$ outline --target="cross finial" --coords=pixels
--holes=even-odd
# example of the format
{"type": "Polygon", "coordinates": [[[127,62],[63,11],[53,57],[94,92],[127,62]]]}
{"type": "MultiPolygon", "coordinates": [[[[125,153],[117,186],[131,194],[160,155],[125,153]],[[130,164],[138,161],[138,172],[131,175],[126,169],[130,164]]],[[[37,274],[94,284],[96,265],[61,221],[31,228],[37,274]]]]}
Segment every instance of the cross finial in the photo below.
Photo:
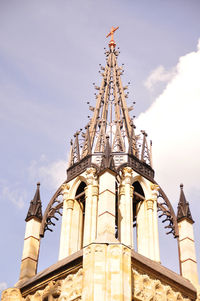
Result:
{"type": "Polygon", "coordinates": [[[119,27],[118,25],[115,29],[112,25],[111,31],[109,33],[106,37],[106,38],[110,36],[111,36],[111,41],[110,39],[109,47],[114,46],[115,48],[116,45],[114,39],[114,33],[119,27]]]}

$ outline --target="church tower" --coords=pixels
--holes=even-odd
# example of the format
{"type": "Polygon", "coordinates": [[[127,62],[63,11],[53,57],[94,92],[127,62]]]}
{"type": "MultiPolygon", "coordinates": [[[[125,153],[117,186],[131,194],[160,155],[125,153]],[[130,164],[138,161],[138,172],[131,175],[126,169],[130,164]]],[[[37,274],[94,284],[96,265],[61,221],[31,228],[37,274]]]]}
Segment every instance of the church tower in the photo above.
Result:
{"type": "Polygon", "coordinates": [[[121,78],[124,69],[118,65],[117,60],[119,53],[116,49],[116,44],[113,36],[118,27],[112,27],[107,37],[110,37],[109,48],[105,53],[106,57],[105,67],[101,66],[102,81],[100,86],[95,85],[96,92],[96,106],[88,106],[92,113],[92,117],[84,129],[76,132],[72,141],[66,181],[56,190],[42,217],[39,184],[34,199],[31,204],[26,220],[27,226],[19,281],[14,288],[7,289],[2,296],[2,300],[48,301],[59,300],[107,301],[156,300],[168,301],[177,300],[189,301],[197,300],[198,281],[193,232],[193,220],[181,186],[181,192],[177,217],[169,200],[160,186],[154,179],[154,171],[152,165],[152,143],[148,141],[146,132],[142,131],[137,134],[133,119],[129,116],[133,107],[127,106],[128,86],[123,86],[121,78]],[[45,232],[51,230],[61,213],[62,217],[59,256],[58,262],[38,274],[37,267],[40,239],[45,239],[45,232]],[[167,232],[178,240],[181,274],[179,275],[163,266],[160,260],[158,225],[158,215],[162,218],[167,232]]]}

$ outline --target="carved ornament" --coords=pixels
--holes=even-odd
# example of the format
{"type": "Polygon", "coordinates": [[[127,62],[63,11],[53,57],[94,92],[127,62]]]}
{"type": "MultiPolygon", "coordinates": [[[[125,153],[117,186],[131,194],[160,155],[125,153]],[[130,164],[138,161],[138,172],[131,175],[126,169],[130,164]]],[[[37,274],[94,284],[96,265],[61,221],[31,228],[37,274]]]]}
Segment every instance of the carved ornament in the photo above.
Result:
{"type": "Polygon", "coordinates": [[[145,300],[164,301],[191,301],[190,299],[186,298],[184,298],[180,292],[175,291],[168,285],[163,284],[160,280],[154,279],[152,279],[149,275],[140,273],[139,271],[134,268],[132,268],[132,275],[133,279],[132,286],[132,298],[135,300],[141,301],[145,300]]]}
{"type": "Polygon", "coordinates": [[[87,185],[92,185],[96,177],[95,178],[96,169],[93,167],[89,167],[91,168],[87,168],[86,171],[86,177],[87,185]]]}
{"type": "Polygon", "coordinates": [[[16,288],[9,288],[5,290],[2,293],[1,301],[21,301],[23,300],[20,290],[16,288]]]}
{"type": "MultiPolygon", "coordinates": [[[[62,301],[68,300],[66,301],[72,301],[81,300],[82,292],[83,273],[83,269],[81,267],[76,273],[70,274],[64,279],[62,280],[52,281],[42,290],[37,291],[35,294],[26,296],[25,298],[21,299],[18,293],[16,293],[17,298],[11,300],[15,300],[17,301],[21,300],[28,301],[49,301],[53,300],[62,301]]],[[[3,301],[8,301],[12,299],[3,299],[3,301]]]]}
{"type": "Polygon", "coordinates": [[[124,167],[122,171],[123,175],[123,179],[124,178],[126,184],[131,184],[132,170],[133,172],[132,168],[131,168],[127,166],[128,167],[124,167]]]}
{"type": "Polygon", "coordinates": [[[66,200],[67,208],[68,209],[69,209],[73,210],[74,206],[74,201],[75,203],[74,199],[68,199],[66,200]]]}

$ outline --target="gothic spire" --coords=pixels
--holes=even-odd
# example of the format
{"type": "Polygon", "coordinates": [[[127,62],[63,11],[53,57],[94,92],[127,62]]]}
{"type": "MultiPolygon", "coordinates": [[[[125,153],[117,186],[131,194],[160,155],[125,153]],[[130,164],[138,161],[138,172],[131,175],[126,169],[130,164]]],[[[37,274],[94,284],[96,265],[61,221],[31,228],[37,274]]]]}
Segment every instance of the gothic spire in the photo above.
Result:
{"type": "Polygon", "coordinates": [[[148,136],[145,132],[135,135],[135,126],[133,120],[130,116],[130,111],[134,110],[132,105],[127,105],[128,91],[128,85],[123,86],[121,78],[124,71],[122,66],[118,66],[117,58],[120,52],[116,48],[116,44],[113,37],[114,32],[119,28],[112,27],[110,33],[106,36],[111,38],[109,45],[109,49],[105,51],[106,59],[105,67],[100,64],[100,73],[102,77],[101,86],[94,85],[94,88],[98,91],[95,93],[96,99],[96,105],[94,106],[88,105],[93,114],[89,122],[85,127],[85,131],[81,130],[74,135],[73,141],[71,144],[71,151],[68,170],[71,178],[87,164],[78,163],[88,159],[89,157],[90,162],[99,166],[100,170],[102,167],[102,160],[105,159],[105,153],[107,142],[109,145],[115,167],[117,168],[122,164],[126,164],[128,159],[127,154],[131,161],[131,156],[150,167],[148,174],[154,172],[151,168],[151,154],[146,137],[148,136]]]}
{"type": "Polygon", "coordinates": [[[185,218],[191,222],[194,223],[189,206],[189,204],[186,200],[185,195],[183,189],[183,184],[181,184],[180,187],[180,196],[178,205],[177,216],[177,220],[178,222],[185,218]]]}
{"type": "Polygon", "coordinates": [[[40,198],[40,183],[37,183],[37,187],[34,198],[33,199],[30,203],[29,209],[25,220],[26,222],[33,218],[37,218],[40,222],[42,219],[42,206],[40,198]]]}

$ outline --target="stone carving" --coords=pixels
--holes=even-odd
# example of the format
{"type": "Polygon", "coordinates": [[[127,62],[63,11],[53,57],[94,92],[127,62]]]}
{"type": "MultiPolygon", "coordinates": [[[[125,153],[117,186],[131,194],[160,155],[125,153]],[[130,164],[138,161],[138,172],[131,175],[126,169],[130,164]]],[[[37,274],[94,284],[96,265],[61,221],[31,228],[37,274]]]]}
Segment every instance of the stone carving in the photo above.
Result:
{"type": "MultiPolygon", "coordinates": [[[[25,298],[20,299],[20,295],[21,295],[19,290],[15,293],[16,297],[16,298],[8,298],[8,294],[5,294],[5,298],[1,300],[4,301],[9,301],[13,300],[20,301],[24,300],[25,301],[66,301],[64,300],[71,301],[76,301],[81,300],[82,292],[83,270],[81,267],[76,273],[68,275],[64,280],[50,281],[48,285],[43,289],[45,290],[38,290],[35,294],[26,296],[25,298]]],[[[10,297],[11,293],[10,291],[9,293],[9,297],[10,297]]],[[[16,289],[11,289],[14,290],[18,290],[16,289]]],[[[3,294],[2,297],[3,298],[3,294]]]]}
{"type": "Polygon", "coordinates": [[[40,290],[38,291],[33,295],[29,295],[24,299],[22,300],[29,301],[41,301],[42,299],[42,294],[43,292],[44,291],[40,290]]]}
{"type": "Polygon", "coordinates": [[[96,179],[96,174],[95,176],[96,170],[96,169],[92,167],[88,168],[87,167],[86,173],[86,177],[87,185],[93,185],[94,180],[96,179]]]}
{"type": "Polygon", "coordinates": [[[125,167],[125,169],[124,167],[122,171],[123,177],[124,179],[126,184],[131,184],[131,179],[133,170],[131,170],[133,169],[129,167],[125,167]]]}
{"type": "Polygon", "coordinates": [[[132,268],[133,283],[132,286],[132,295],[133,299],[139,300],[156,301],[190,301],[190,299],[186,298],[183,297],[180,292],[177,292],[173,290],[170,286],[162,284],[160,280],[156,280],[149,277],[149,275],[145,274],[139,273],[136,269],[132,268]]]}
{"type": "Polygon", "coordinates": [[[64,300],[70,301],[81,300],[82,290],[83,273],[83,269],[81,267],[76,274],[72,274],[68,275],[64,281],[63,280],[62,288],[60,296],[58,300],[61,301],[66,301],[64,300]]]}
{"type": "Polygon", "coordinates": [[[5,290],[2,293],[1,301],[21,301],[23,300],[20,290],[16,288],[9,288],[5,290]]]}
{"type": "Polygon", "coordinates": [[[42,294],[42,301],[45,301],[58,300],[59,296],[60,296],[61,292],[62,281],[60,280],[56,281],[51,281],[45,288],[42,294]]]}

